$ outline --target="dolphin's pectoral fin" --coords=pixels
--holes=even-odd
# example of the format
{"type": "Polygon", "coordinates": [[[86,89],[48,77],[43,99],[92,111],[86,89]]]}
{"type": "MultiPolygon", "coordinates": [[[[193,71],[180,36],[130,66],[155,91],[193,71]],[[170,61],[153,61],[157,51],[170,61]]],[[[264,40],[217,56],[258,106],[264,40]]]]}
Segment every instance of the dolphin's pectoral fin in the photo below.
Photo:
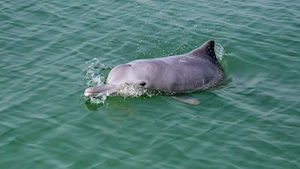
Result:
{"type": "Polygon", "coordinates": [[[172,96],[173,98],[188,104],[195,105],[199,105],[200,103],[200,101],[196,98],[191,95],[187,94],[179,94],[181,95],[176,95],[172,96]]]}

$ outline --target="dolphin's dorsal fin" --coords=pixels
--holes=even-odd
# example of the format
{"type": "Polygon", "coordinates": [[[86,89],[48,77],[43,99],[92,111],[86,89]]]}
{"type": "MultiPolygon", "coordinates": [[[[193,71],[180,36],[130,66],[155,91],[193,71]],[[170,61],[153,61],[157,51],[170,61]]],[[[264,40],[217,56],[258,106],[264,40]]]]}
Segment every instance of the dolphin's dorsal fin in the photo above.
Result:
{"type": "Polygon", "coordinates": [[[204,57],[202,56],[207,56],[215,62],[219,62],[218,61],[216,57],[214,48],[215,44],[216,43],[212,40],[208,40],[208,41],[203,44],[203,45],[196,49],[191,52],[191,54],[196,55],[194,56],[204,57]]]}

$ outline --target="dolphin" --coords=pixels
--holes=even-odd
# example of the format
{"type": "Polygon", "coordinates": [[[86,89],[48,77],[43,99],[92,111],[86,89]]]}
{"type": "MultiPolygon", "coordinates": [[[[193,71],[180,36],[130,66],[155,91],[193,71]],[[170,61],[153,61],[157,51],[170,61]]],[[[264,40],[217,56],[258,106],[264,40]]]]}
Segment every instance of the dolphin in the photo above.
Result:
{"type": "Polygon", "coordinates": [[[84,96],[89,97],[100,97],[106,95],[119,95],[117,91],[126,85],[132,85],[144,89],[170,93],[178,100],[191,104],[199,104],[200,102],[196,99],[183,93],[188,93],[192,91],[203,90],[217,85],[224,77],[224,72],[215,54],[214,48],[215,44],[214,40],[209,40],[198,48],[188,53],[175,56],[170,56],[161,58],[143,59],[136,60],[123,64],[121,64],[113,68],[109,73],[105,84],[98,86],[87,88],[84,93],[84,96]]]}

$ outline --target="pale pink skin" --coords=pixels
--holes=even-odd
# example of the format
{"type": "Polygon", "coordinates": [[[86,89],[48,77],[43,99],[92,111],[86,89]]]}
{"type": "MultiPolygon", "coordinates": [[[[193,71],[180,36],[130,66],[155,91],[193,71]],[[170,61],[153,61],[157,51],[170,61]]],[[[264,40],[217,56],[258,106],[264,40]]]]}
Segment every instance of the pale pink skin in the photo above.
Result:
{"type": "Polygon", "coordinates": [[[161,91],[181,93],[181,92],[193,90],[198,90],[214,86],[223,79],[224,74],[220,64],[216,58],[214,51],[214,41],[210,40],[205,43],[200,47],[188,53],[180,55],[161,58],[136,60],[128,63],[119,65],[113,68],[110,72],[107,79],[107,84],[99,86],[87,88],[84,94],[87,97],[100,97],[101,93],[105,93],[110,90],[116,89],[123,84],[129,84],[138,85],[145,88],[161,91]]]}

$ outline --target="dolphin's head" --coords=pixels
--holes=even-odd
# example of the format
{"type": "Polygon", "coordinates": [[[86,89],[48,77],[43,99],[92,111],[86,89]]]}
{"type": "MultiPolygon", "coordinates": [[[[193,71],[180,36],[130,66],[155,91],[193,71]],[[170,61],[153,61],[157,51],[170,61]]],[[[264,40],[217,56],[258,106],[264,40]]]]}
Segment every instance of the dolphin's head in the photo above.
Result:
{"type": "Polygon", "coordinates": [[[147,78],[147,73],[145,73],[145,67],[144,68],[140,68],[137,70],[135,66],[134,66],[130,63],[126,63],[128,64],[122,64],[115,67],[111,70],[107,78],[106,84],[98,86],[92,87],[87,88],[84,93],[84,96],[89,97],[100,97],[106,95],[118,95],[118,92],[126,92],[121,90],[125,87],[131,86],[134,89],[138,89],[143,88],[145,89],[149,87],[149,81],[147,78]]]}

